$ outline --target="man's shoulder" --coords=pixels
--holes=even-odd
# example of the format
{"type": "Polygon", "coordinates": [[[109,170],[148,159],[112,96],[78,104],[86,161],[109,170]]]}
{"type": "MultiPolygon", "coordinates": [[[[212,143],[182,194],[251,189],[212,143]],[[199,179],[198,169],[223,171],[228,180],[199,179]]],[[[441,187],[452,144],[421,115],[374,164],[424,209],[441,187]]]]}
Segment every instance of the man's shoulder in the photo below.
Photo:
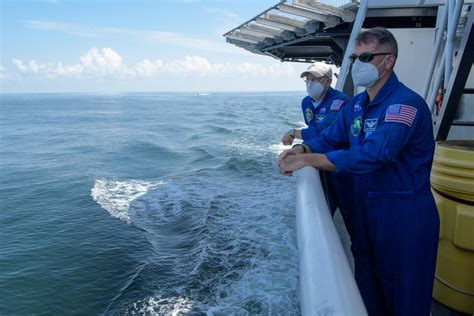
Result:
{"type": "Polygon", "coordinates": [[[311,98],[310,96],[306,96],[302,99],[301,103],[302,105],[307,104],[311,104],[311,98]]]}
{"type": "Polygon", "coordinates": [[[334,88],[330,88],[331,98],[333,100],[345,100],[349,99],[349,96],[343,92],[335,89],[334,88]]]}
{"type": "Polygon", "coordinates": [[[426,102],[418,93],[404,85],[404,84],[400,82],[392,95],[388,100],[387,105],[396,104],[401,104],[411,106],[418,109],[424,112],[429,111],[426,102]]]}
{"type": "Polygon", "coordinates": [[[364,97],[365,91],[364,91],[357,94],[352,97],[347,97],[347,98],[344,103],[344,107],[347,108],[353,107],[354,105],[358,103],[360,104],[362,101],[364,97]]]}
{"type": "Polygon", "coordinates": [[[385,121],[404,123],[410,126],[416,121],[422,124],[417,124],[419,127],[424,128],[431,124],[431,113],[424,99],[417,93],[400,82],[389,98],[384,103],[384,113],[385,121]]]}

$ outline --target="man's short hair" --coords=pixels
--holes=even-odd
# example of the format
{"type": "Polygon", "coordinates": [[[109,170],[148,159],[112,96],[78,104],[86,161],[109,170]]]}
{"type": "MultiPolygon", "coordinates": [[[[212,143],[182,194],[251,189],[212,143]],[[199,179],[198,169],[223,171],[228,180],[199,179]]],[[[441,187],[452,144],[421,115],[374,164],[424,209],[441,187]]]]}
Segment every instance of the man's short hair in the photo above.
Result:
{"type": "Polygon", "coordinates": [[[376,27],[364,31],[358,34],[355,40],[356,44],[364,43],[365,44],[375,43],[378,48],[383,48],[388,52],[392,53],[398,56],[398,47],[397,42],[395,38],[392,33],[383,27],[376,27]]]}

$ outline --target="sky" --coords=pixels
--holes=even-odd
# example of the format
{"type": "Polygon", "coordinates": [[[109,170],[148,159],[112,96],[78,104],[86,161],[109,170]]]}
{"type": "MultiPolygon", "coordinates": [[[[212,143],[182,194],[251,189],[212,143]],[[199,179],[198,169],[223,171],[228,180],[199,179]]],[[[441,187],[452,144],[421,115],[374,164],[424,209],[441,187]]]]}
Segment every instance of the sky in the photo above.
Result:
{"type": "Polygon", "coordinates": [[[305,91],[305,86],[299,75],[309,64],[282,62],[271,57],[253,54],[226,42],[223,34],[273,5],[278,0],[81,0],[0,0],[1,22],[0,89],[0,93],[75,92],[162,92],[202,92],[305,91]]]}

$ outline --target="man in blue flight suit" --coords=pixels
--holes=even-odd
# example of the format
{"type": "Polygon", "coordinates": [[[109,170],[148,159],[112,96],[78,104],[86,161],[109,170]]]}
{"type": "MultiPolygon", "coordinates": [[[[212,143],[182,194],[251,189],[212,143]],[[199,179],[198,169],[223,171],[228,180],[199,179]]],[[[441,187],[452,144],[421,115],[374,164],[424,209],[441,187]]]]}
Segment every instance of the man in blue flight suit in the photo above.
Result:
{"type": "MultiPolygon", "coordinates": [[[[299,129],[292,129],[286,133],[282,138],[283,145],[291,145],[295,138],[307,140],[320,136],[321,132],[329,126],[334,121],[341,106],[349,97],[344,93],[334,89],[330,86],[332,82],[332,69],[328,64],[321,62],[316,62],[309,66],[307,70],[301,73],[300,77],[305,79],[307,96],[302,100],[301,104],[303,115],[307,128],[299,129]]],[[[329,199],[331,212],[334,213],[338,205],[345,220],[349,205],[346,205],[349,199],[343,195],[345,190],[345,185],[351,185],[351,178],[349,174],[330,174],[325,172],[321,174],[329,199]]]]}
{"type": "Polygon", "coordinates": [[[378,27],[359,33],[352,54],[352,77],[356,85],[366,87],[365,91],[357,95],[345,103],[333,125],[322,132],[321,137],[315,138],[282,153],[279,158],[280,173],[287,175],[304,166],[313,166],[319,169],[341,172],[349,170],[355,177],[356,202],[351,218],[353,229],[351,233],[352,249],[355,261],[355,276],[369,315],[429,315],[436,259],[439,228],[439,219],[435,203],[430,188],[430,174],[434,150],[434,143],[430,110],[422,98],[399,81],[393,70],[398,54],[397,42],[388,30],[378,27]]]}

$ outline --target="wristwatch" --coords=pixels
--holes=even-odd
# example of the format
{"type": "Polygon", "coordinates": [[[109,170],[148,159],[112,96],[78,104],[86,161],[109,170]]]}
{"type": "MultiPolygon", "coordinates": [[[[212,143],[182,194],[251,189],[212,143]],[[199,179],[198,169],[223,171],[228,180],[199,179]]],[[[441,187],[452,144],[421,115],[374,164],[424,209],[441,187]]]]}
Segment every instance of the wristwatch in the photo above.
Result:
{"type": "Polygon", "coordinates": [[[297,130],[293,129],[288,132],[289,136],[291,136],[294,140],[296,131],[297,130]]]}

